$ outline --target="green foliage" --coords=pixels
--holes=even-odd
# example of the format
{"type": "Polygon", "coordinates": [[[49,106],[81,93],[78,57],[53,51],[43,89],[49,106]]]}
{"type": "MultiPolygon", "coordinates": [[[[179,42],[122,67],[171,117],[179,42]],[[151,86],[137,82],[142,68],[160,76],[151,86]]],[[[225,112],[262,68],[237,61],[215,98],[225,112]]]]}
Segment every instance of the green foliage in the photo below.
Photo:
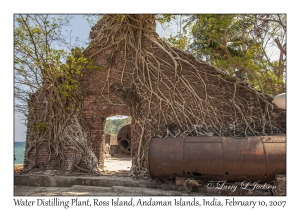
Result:
{"type": "MultiPolygon", "coordinates": [[[[90,172],[96,170],[97,161],[92,151],[89,146],[92,140],[88,134],[88,129],[84,129],[81,123],[82,116],[81,113],[82,93],[79,87],[79,79],[82,75],[85,68],[96,69],[100,70],[103,69],[92,65],[92,59],[85,57],[83,52],[83,48],[77,47],[80,45],[71,45],[71,37],[62,29],[67,26],[71,17],[67,16],[47,15],[15,15],[14,42],[14,51],[15,91],[15,98],[25,104],[22,108],[27,116],[27,140],[30,146],[29,151],[36,150],[36,146],[46,140],[52,146],[46,152],[55,163],[57,169],[65,172],[70,169],[65,169],[65,158],[64,151],[69,150],[71,147],[74,152],[82,154],[87,159],[81,161],[83,169],[90,172]],[[27,110],[27,103],[30,109],[28,114],[27,110]]],[[[74,162],[72,166],[74,168],[77,163],[74,162]]],[[[35,165],[34,158],[31,162],[35,165]]],[[[25,159],[30,160],[30,156],[25,159]]]]}
{"type": "MultiPolygon", "coordinates": [[[[72,17],[67,15],[58,16],[40,15],[15,15],[14,42],[14,59],[15,81],[15,97],[20,103],[27,104],[28,96],[36,91],[46,84],[53,87],[57,87],[60,97],[53,100],[53,103],[62,103],[68,97],[75,101],[74,93],[78,88],[78,79],[82,74],[83,68],[91,68],[103,71],[103,67],[97,67],[92,65],[92,60],[84,56],[83,52],[84,48],[74,47],[66,40],[67,36],[63,31],[63,27],[68,25],[72,17]]],[[[26,113],[28,108],[23,104],[21,112],[26,113]]],[[[70,109],[72,105],[67,105],[66,110],[70,109]]]]}
{"type": "Polygon", "coordinates": [[[169,14],[160,14],[162,15],[158,15],[157,14],[156,19],[160,24],[164,24],[168,23],[173,19],[175,18],[175,15],[169,14]]]}
{"type": "Polygon", "coordinates": [[[170,37],[166,40],[170,43],[175,47],[182,50],[185,50],[187,46],[188,42],[188,37],[185,35],[178,35],[180,34],[176,35],[174,38],[171,34],[170,37]]]}
{"type": "Polygon", "coordinates": [[[172,45],[178,48],[194,54],[199,59],[210,63],[232,75],[248,82],[259,90],[274,95],[285,91],[286,53],[286,28],[285,24],[286,20],[286,15],[266,15],[212,14],[203,14],[199,15],[187,15],[185,18],[185,23],[181,25],[182,31],[175,36],[170,36],[168,40],[172,45]],[[268,53],[269,49],[278,51],[279,58],[272,57],[272,53],[268,53]],[[188,39],[192,40],[191,44],[188,43],[188,39]],[[190,33],[185,32],[190,28],[190,33]]]}
{"type": "Polygon", "coordinates": [[[119,14],[117,15],[119,20],[120,22],[121,20],[121,22],[125,20],[126,16],[125,14],[119,14]]]}
{"type": "Polygon", "coordinates": [[[189,28],[190,24],[183,24],[187,22],[186,17],[185,15],[177,15],[165,14],[161,14],[163,15],[158,15],[156,19],[162,26],[166,26],[169,27],[172,21],[174,25],[174,22],[176,22],[179,27],[176,28],[180,30],[174,35],[171,34],[169,38],[165,39],[175,47],[182,50],[188,50],[189,38],[187,29],[189,28]]]}
{"type": "Polygon", "coordinates": [[[119,130],[124,126],[131,123],[131,117],[127,117],[129,118],[120,119],[110,120],[112,119],[106,120],[105,128],[105,132],[108,134],[118,134],[119,130]]]}
{"type": "Polygon", "coordinates": [[[40,132],[48,130],[50,127],[48,122],[44,123],[37,123],[35,126],[38,132],[40,132]]]}
{"type": "Polygon", "coordinates": [[[66,62],[63,64],[58,68],[54,68],[52,74],[57,78],[63,78],[62,82],[58,85],[59,89],[59,93],[63,96],[67,97],[71,96],[73,92],[77,90],[79,85],[78,78],[81,76],[83,76],[82,71],[84,68],[97,69],[102,71],[103,67],[98,67],[93,65],[91,59],[87,58],[83,55],[83,48],[77,48],[79,47],[72,49],[70,53],[68,53],[66,58],[66,62]]]}
{"type": "Polygon", "coordinates": [[[69,46],[63,43],[61,31],[62,27],[69,24],[70,16],[59,16],[56,18],[50,18],[49,15],[15,15],[14,42],[14,59],[15,81],[15,96],[20,100],[26,101],[26,97],[23,96],[34,92],[42,86],[44,77],[59,66],[64,62],[64,58],[69,54],[66,50],[69,46]],[[57,47],[61,46],[61,48],[57,47]]]}
{"type": "Polygon", "coordinates": [[[98,21],[103,17],[103,15],[95,14],[87,14],[85,15],[84,16],[84,17],[89,24],[91,28],[92,27],[95,26],[98,21]]]}

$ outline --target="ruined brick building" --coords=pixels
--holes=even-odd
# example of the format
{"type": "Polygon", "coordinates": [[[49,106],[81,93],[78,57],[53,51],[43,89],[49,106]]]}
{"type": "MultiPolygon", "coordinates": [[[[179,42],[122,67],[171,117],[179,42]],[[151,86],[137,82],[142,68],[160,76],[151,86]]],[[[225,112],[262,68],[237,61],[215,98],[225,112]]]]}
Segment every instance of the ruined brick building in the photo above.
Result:
{"type": "Polygon", "coordinates": [[[80,81],[83,98],[82,103],[82,115],[90,126],[90,133],[93,140],[92,146],[100,168],[104,165],[104,154],[103,150],[105,142],[104,126],[107,117],[118,115],[126,115],[132,117],[131,129],[132,135],[131,143],[133,164],[133,171],[147,173],[147,161],[149,140],[154,137],[162,138],[167,137],[199,136],[203,135],[210,136],[251,136],[284,134],[286,120],[284,112],[272,104],[272,97],[257,91],[248,84],[211,65],[197,60],[192,56],[171,46],[158,36],[154,29],[155,19],[154,15],[105,15],[92,29],[90,34],[91,42],[89,46],[85,51],[86,56],[93,58],[95,65],[99,66],[102,70],[85,69],[80,81]]]}
{"type": "Polygon", "coordinates": [[[167,132],[180,133],[192,133],[191,125],[202,125],[203,133],[212,133],[216,135],[234,136],[233,127],[239,124],[237,118],[242,118],[246,121],[251,118],[247,125],[242,126],[245,135],[259,135],[266,132],[262,135],[285,132],[285,114],[271,104],[272,98],[256,91],[247,84],[234,78],[206,63],[197,61],[194,57],[170,46],[160,39],[153,29],[148,28],[148,33],[138,29],[139,24],[146,24],[138,21],[143,21],[144,15],[137,15],[135,20],[128,18],[133,27],[126,32],[121,31],[129,27],[125,22],[119,21],[111,15],[104,17],[93,29],[90,34],[92,41],[86,53],[94,59],[95,64],[105,67],[103,71],[86,70],[85,74],[82,79],[82,86],[86,93],[83,106],[83,113],[93,126],[94,146],[98,159],[99,165],[103,165],[102,149],[105,118],[116,115],[132,115],[132,154],[134,161],[147,155],[147,144],[151,137],[165,137],[167,132]],[[136,40],[130,40],[132,35],[136,40]],[[227,120],[227,126],[223,124],[227,120]]]}

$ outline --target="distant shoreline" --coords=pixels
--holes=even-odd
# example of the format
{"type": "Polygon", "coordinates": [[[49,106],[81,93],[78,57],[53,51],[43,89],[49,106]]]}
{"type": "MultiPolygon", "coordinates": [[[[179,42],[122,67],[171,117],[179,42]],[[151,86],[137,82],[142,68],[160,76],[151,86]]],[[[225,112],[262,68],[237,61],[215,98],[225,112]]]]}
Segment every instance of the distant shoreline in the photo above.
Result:
{"type": "Polygon", "coordinates": [[[24,166],[24,164],[15,164],[14,167],[14,172],[21,172],[19,171],[23,170],[24,166]]]}
{"type": "Polygon", "coordinates": [[[22,164],[24,163],[25,155],[26,146],[26,142],[15,141],[14,144],[14,162],[15,166],[17,164],[22,164]]]}

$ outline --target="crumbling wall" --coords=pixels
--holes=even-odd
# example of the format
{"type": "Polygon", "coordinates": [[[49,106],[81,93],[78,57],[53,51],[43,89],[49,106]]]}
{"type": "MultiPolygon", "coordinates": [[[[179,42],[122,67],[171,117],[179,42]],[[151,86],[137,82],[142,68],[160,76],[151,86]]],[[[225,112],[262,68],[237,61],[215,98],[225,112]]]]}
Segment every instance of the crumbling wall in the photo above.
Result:
{"type": "Polygon", "coordinates": [[[128,107],[125,105],[112,105],[108,103],[104,97],[101,97],[101,93],[99,96],[101,85],[102,83],[100,79],[104,76],[99,74],[104,72],[90,70],[92,71],[86,71],[81,81],[82,83],[82,88],[85,95],[82,108],[83,108],[82,112],[86,119],[90,123],[91,127],[91,135],[93,139],[93,144],[94,152],[98,160],[98,164],[99,168],[104,168],[104,153],[103,148],[105,144],[105,128],[106,118],[113,116],[120,115],[125,115],[129,116],[130,115],[128,107]]]}
{"type": "Polygon", "coordinates": [[[121,20],[115,15],[107,15],[92,29],[90,36],[92,41],[85,54],[94,59],[94,63],[104,69],[97,72],[86,68],[81,84],[86,93],[84,100],[83,113],[93,126],[96,155],[101,166],[102,153],[99,149],[101,143],[103,120],[115,109],[123,109],[127,114],[119,112],[119,114],[130,115],[132,119],[132,146],[133,170],[147,174],[147,156],[149,140],[153,137],[174,137],[208,135],[223,136],[239,136],[272,135],[285,132],[286,117],[284,112],[272,104],[273,97],[257,91],[248,84],[206,63],[198,61],[192,56],[172,47],[157,35],[148,24],[152,19],[151,15],[129,15],[121,20]]]}
{"type": "MultiPolygon", "coordinates": [[[[46,139],[42,139],[38,142],[35,142],[29,137],[37,131],[27,130],[27,136],[25,150],[24,171],[30,171],[57,170],[57,171],[61,170],[61,164],[60,166],[59,156],[55,155],[55,151],[53,149],[51,145],[52,142],[46,139]]],[[[80,167],[85,165],[81,162],[83,154],[75,150],[70,147],[69,149],[63,150],[64,162],[64,172],[71,172],[74,168],[75,161],[80,167]]],[[[39,111],[36,111],[35,115],[39,115],[39,111]]],[[[29,118],[29,124],[33,120],[29,118]]],[[[33,114],[32,112],[31,118],[33,114]]]]}
{"type": "Polygon", "coordinates": [[[105,144],[114,145],[118,145],[117,136],[116,134],[105,134],[105,144]]]}
{"type": "MultiPolygon", "coordinates": [[[[131,146],[134,172],[139,172],[147,177],[148,167],[148,148],[150,139],[154,137],[163,138],[168,137],[203,136],[251,136],[285,134],[286,118],[285,112],[276,107],[272,103],[273,97],[257,91],[248,84],[206,63],[198,61],[192,56],[171,46],[159,37],[153,29],[154,15],[126,15],[121,18],[117,15],[106,15],[92,30],[90,36],[92,40],[90,45],[85,52],[86,56],[92,58],[99,69],[85,69],[80,80],[82,99],[81,113],[87,124],[92,140],[93,151],[97,159],[99,168],[104,168],[105,122],[107,117],[118,115],[132,116],[131,129],[131,146]]],[[[43,157],[43,146],[37,154],[42,166],[48,157],[43,157]]],[[[71,161],[77,155],[66,155],[71,161]]]]}

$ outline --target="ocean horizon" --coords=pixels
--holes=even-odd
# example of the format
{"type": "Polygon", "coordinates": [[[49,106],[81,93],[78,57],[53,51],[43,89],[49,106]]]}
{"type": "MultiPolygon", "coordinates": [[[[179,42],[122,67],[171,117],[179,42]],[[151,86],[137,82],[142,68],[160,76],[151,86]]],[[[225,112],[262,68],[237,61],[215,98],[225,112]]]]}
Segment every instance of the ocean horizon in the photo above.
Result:
{"type": "Polygon", "coordinates": [[[25,142],[14,142],[14,156],[16,159],[14,160],[14,164],[22,164],[24,163],[25,155],[25,142]]]}

